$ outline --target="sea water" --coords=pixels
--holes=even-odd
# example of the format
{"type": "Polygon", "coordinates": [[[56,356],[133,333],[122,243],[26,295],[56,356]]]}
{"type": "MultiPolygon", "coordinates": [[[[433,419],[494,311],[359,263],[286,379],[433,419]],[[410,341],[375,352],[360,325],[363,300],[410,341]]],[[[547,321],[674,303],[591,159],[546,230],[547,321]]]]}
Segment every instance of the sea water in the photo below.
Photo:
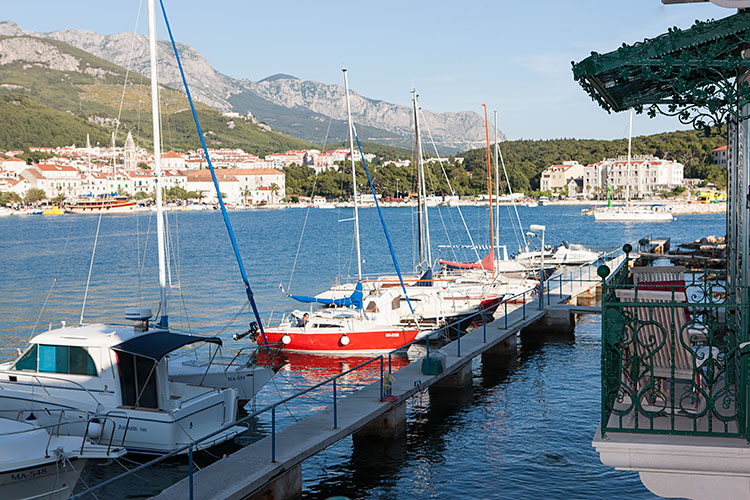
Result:
{"type": "MultiPolygon", "coordinates": [[[[303,463],[303,499],[342,495],[354,498],[535,498],[625,499],[656,498],[643,487],[635,472],[622,472],[603,466],[591,444],[600,412],[600,316],[581,316],[573,339],[544,341],[533,345],[520,344],[517,355],[493,367],[474,361],[472,390],[458,401],[431,401],[427,392],[409,400],[406,439],[388,446],[354,446],[349,437],[303,463]]],[[[137,306],[159,309],[154,214],[141,213],[125,215],[24,216],[0,218],[0,360],[11,360],[32,334],[66,323],[123,322],[126,308],[137,306]]],[[[336,276],[357,275],[351,209],[240,210],[230,214],[244,264],[265,325],[298,306],[284,293],[313,294],[329,287],[336,276]]],[[[233,252],[219,212],[169,212],[168,217],[169,248],[170,324],[175,331],[222,336],[227,354],[249,343],[231,343],[231,334],[244,331],[252,319],[233,252]]],[[[519,231],[512,208],[501,207],[500,239],[510,252],[517,251],[530,224],[546,225],[545,244],[555,245],[564,240],[607,251],[646,237],[671,239],[673,245],[709,235],[725,235],[724,215],[682,215],[673,223],[597,223],[574,206],[518,207],[523,229],[519,231]]],[[[489,244],[489,217],[486,207],[463,207],[463,220],[456,208],[430,208],[433,259],[477,260],[474,251],[441,247],[469,245],[464,220],[476,244],[489,244]]],[[[363,358],[327,358],[287,355],[287,364],[260,393],[255,407],[261,407],[359,364],[363,358]]],[[[174,460],[112,485],[96,495],[100,498],[143,498],[186,476],[185,460],[174,460]]],[[[372,274],[395,272],[387,243],[375,209],[361,209],[362,272],[372,274]]],[[[401,270],[411,273],[417,261],[416,218],[411,208],[386,208],[383,212],[401,270]]],[[[276,417],[279,429],[332,402],[329,387],[280,407],[276,417]]],[[[270,434],[270,416],[264,413],[255,420],[247,436],[219,450],[195,456],[201,467],[244,444],[270,434]]],[[[133,467],[142,457],[127,457],[109,464],[94,464],[83,477],[89,486],[133,467]]],[[[379,378],[379,366],[354,372],[338,388],[343,395],[379,378]]],[[[408,362],[406,358],[394,361],[398,366],[408,362]]]]}

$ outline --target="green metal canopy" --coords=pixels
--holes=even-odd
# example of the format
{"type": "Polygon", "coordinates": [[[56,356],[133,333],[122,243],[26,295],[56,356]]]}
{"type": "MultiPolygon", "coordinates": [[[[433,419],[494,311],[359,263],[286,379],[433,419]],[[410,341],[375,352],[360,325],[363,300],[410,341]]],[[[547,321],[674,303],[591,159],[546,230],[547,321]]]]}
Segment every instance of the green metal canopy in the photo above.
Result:
{"type": "Polygon", "coordinates": [[[574,77],[591,97],[609,112],[634,108],[641,113],[646,105],[651,116],[658,112],[679,117],[683,123],[691,123],[699,129],[723,123],[728,114],[737,114],[736,105],[745,103],[750,94],[750,88],[745,84],[737,85],[737,77],[750,69],[750,60],[743,58],[743,51],[750,47],[750,12],[740,12],[727,18],[704,22],[698,21],[688,30],[673,28],[658,37],[622,47],[607,54],[592,53],[589,57],[578,63],[573,63],[574,77]]]}

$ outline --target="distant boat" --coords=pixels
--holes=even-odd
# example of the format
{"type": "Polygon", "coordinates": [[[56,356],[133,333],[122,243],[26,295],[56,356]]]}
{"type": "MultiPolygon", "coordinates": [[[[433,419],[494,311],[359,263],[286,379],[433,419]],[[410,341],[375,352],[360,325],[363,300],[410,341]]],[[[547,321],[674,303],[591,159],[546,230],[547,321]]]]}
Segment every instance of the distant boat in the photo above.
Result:
{"type": "Polygon", "coordinates": [[[662,206],[655,205],[650,207],[635,208],[631,207],[627,208],[621,207],[607,207],[593,210],[593,214],[595,221],[602,222],[670,222],[674,220],[674,216],[662,206]]]}
{"type": "Polygon", "coordinates": [[[13,212],[10,208],[6,207],[0,207],[0,217],[2,217],[9,216],[13,214],[13,212]]]}
{"type": "MultiPolygon", "coordinates": [[[[596,221],[603,222],[670,222],[674,220],[674,216],[662,206],[655,205],[650,207],[639,207],[635,208],[630,206],[630,173],[631,159],[632,125],[633,112],[631,108],[629,123],[629,130],[627,159],[626,202],[624,207],[615,207],[609,206],[605,207],[595,208],[591,211],[596,221]]],[[[588,213],[584,214],[582,211],[582,215],[589,215],[588,213]]]]}
{"type": "Polygon", "coordinates": [[[47,207],[42,210],[42,215],[61,215],[65,213],[65,211],[61,208],[57,206],[50,206],[52,207],[47,207]]]}
{"type": "Polygon", "coordinates": [[[70,213],[78,214],[93,213],[130,213],[136,210],[138,206],[136,202],[123,196],[109,196],[87,197],[84,196],[66,204],[65,207],[70,213]]]}

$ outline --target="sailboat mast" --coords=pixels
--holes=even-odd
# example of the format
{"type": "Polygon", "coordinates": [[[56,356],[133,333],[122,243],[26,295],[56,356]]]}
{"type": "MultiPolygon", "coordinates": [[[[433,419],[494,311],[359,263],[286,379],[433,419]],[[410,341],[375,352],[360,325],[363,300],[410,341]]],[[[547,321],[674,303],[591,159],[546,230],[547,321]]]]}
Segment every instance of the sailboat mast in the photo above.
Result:
{"type": "Polygon", "coordinates": [[[417,210],[418,254],[419,260],[418,264],[419,272],[423,272],[424,255],[423,238],[422,215],[423,210],[422,205],[422,184],[417,151],[419,142],[417,122],[417,104],[416,91],[414,88],[412,92],[413,96],[414,115],[415,125],[415,140],[414,155],[416,170],[417,206],[417,210]]]}
{"type": "MultiPolygon", "coordinates": [[[[489,134],[487,114],[487,108],[485,104],[482,105],[484,109],[486,133],[487,157],[488,188],[489,198],[490,232],[491,252],[494,260],[495,251],[494,240],[494,229],[492,209],[493,208],[492,197],[492,188],[491,165],[489,142],[489,134]]],[[[493,267],[493,276],[494,274],[494,265],[493,267]]]]}
{"type": "Polygon", "coordinates": [[[499,186],[500,178],[499,173],[498,150],[498,138],[497,134],[498,126],[498,113],[495,109],[494,114],[494,155],[495,177],[496,182],[495,187],[496,202],[495,203],[495,235],[497,251],[497,256],[496,261],[500,261],[500,239],[499,235],[500,227],[500,214],[499,191],[499,186]]]}
{"type": "Polygon", "coordinates": [[[159,118],[156,40],[157,41],[154,0],[148,0],[149,29],[150,72],[151,80],[152,119],[154,152],[154,169],[157,217],[157,239],[160,297],[160,326],[166,328],[168,324],[166,266],[165,237],[165,229],[162,202],[162,175],[160,159],[161,154],[160,147],[160,133],[159,118]]]}
{"type": "Polygon", "coordinates": [[[631,159],[632,133],[633,110],[631,108],[629,116],[629,125],[628,148],[627,164],[626,191],[626,211],[630,210],[629,209],[630,197],[630,181],[631,159]]]}
{"type": "Polygon", "coordinates": [[[347,68],[342,69],[344,75],[346,99],[350,145],[350,152],[352,168],[353,189],[354,207],[354,221],[356,246],[358,278],[361,282],[362,278],[361,253],[360,246],[359,222],[358,211],[358,200],[354,154],[354,132],[350,104],[348,80],[347,73],[347,68]]]}
{"type": "Polygon", "coordinates": [[[431,268],[432,262],[429,223],[426,189],[426,182],[424,170],[424,165],[418,114],[419,114],[418,97],[414,88],[413,96],[415,119],[416,156],[417,160],[417,167],[421,181],[419,188],[421,191],[421,200],[424,205],[424,209],[423,213],[424,219],[424,234],[423,234],[427,256],[427,267],[431,268]]]}

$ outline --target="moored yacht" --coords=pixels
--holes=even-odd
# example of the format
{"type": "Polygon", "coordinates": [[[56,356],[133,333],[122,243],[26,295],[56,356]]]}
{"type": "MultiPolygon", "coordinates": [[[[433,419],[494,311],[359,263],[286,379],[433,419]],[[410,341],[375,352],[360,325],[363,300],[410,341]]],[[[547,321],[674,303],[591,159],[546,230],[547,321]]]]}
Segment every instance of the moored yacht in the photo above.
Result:
{"type": "Polygon", "coordinates": [[[130,213],[136,210],[138,206],[136,202],[124,196],[83,196],[65,204],[65,208],[68,212],[76,214],[107,213],[117,214],[118,213],[130,213]]]}
{"type": "Polygon", "coordinates": [[[0,497],[4,500],[65,500],[71,495],[80,475],[88,460],[118,458],[125,454],[124,448],[93,444],[76,436],[58,435],[55,428],[45,429],[39,426],[33,418],[26,421],[19,421],[0,417],[0,497]]]}
{"type": "MultiPolygon", "coordinates": [[[[34,415],[42,426],[66,422],[60,433],[81,436],[124,447],[133,452],[157,454],[168,453],[210,434],[232,423],[236,418],[237,392],[233,389],[220,389],[170,381],[167,355],[184,346],[198,342],[222,343],[220,339],[177,334],[161,329],[148,329],[148,318],[144,317],[132,327],[114,326],[99,324],[57,328],[33,337],[27,349],[13,362],[0,365],[0,407],[5,415],[21,420],[34,415]]],[[[238,426],[231,426],[200,444],[198,448],[205,448],[232,438],[246,429],[238,426]]]]}

